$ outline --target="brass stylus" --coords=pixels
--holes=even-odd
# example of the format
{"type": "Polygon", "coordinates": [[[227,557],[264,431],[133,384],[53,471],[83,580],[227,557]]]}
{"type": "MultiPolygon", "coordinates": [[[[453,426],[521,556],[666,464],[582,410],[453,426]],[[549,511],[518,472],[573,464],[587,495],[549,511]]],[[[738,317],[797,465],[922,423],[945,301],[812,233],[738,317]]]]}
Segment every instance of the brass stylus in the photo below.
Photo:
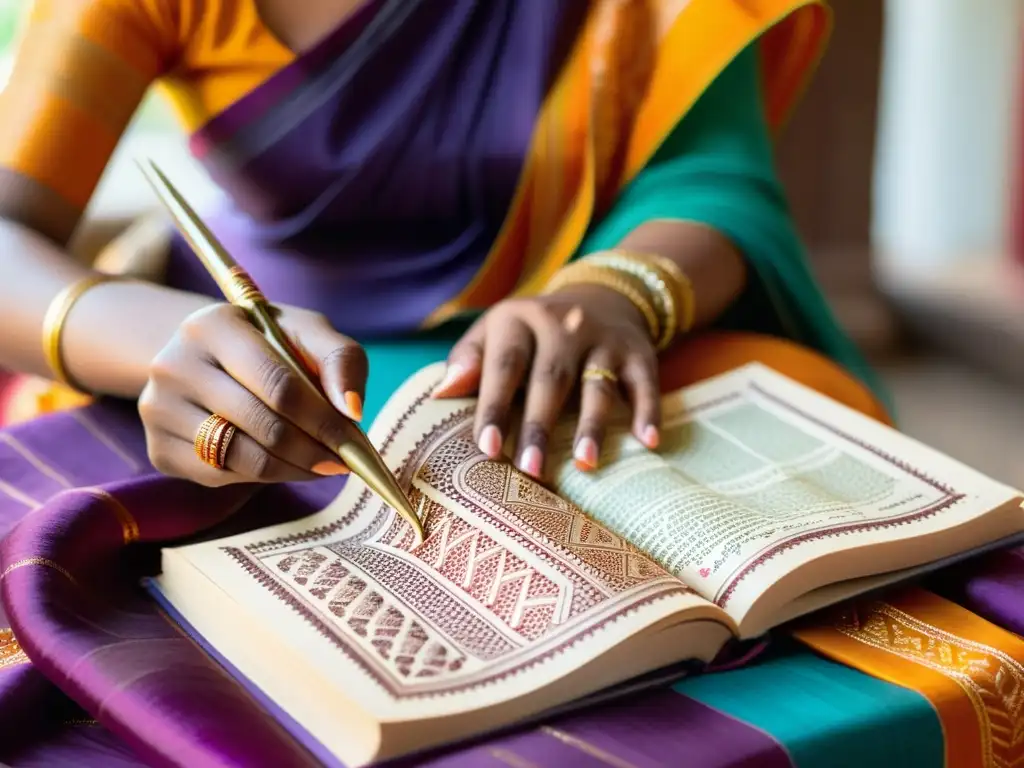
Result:
{"type": "MultiPolygon", "coordinates": [[[[174,220],[179,230],[229,302],[244,309],[251,320],[286,365],[325,402],[329,401],[274,319],[274,310],[247,273],[237,264],[155,163],[148,159],[138,162],[141,170],[174,220]]],[[[410,502],[381,456],[355,422],[346,418],[349,433],[341,445],[333,448],[350,470],[364,481],[368,487],[406,518],[414,529],[418,543],[423,540],[423,526],[410,502]]]]}

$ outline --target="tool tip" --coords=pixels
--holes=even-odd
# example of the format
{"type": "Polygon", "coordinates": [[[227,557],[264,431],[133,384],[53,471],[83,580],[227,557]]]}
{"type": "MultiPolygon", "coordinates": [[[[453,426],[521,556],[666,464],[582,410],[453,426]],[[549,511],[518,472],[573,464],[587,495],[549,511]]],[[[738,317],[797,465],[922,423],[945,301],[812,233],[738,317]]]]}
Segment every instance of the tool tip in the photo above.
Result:
{"type": "Polygon", "coordinates": [[[403,493],[400,498],[395,500],[395,505],[396,511],[404,517],[410,524],[413,529],[415,545],[420,545],[423,541],[425,536],[422,523],[414,507],[406,496],[403,493]]]}

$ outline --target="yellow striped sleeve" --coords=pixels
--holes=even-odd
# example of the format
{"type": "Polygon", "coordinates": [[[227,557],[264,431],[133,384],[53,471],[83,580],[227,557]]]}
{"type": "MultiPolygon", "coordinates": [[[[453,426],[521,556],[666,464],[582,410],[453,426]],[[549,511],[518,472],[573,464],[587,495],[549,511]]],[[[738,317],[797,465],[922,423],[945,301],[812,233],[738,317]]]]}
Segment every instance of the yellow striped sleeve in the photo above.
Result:
{"type": "Polygon", "coordinates": [[[10,80],[0,95],[0,216],[17,220],[62,244],[70,237],[124,129],[151,83],[172,64],[178,40],[171,0],[33,0],[28,8],[10,80]]]}

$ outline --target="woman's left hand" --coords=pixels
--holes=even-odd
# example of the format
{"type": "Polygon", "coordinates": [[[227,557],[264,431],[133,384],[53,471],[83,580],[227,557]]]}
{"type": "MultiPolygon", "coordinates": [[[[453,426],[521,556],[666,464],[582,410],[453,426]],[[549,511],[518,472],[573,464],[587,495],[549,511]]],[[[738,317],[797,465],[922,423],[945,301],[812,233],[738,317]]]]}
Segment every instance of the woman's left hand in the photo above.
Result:
{"type": "Polygon", "coordinates": [[[487,311],[456,344],[449,355],[447,376],[435,392],[435,397],[464,397],[479,393],[474,432],[482,453],[497,459],[510,426],[509,421],[514,398],[521,385],[526,387],[525,409],[515,454],[516,464],[525,472],[537,478],[543,477],[548,439],[574,388],[582,387],[579,419],[574,440],[574,458],[581,469],[597,468],[606,422],[622,389],[629,398],[633,415],[633,434],[652,450],[659,443],[660,409],[657,357],[644,317],[626,297],[611,289],[594,285],[578,285],[538,298],[506,300],[487,311]],[[589,369],[599,375],[582,376],[589,369]]]}

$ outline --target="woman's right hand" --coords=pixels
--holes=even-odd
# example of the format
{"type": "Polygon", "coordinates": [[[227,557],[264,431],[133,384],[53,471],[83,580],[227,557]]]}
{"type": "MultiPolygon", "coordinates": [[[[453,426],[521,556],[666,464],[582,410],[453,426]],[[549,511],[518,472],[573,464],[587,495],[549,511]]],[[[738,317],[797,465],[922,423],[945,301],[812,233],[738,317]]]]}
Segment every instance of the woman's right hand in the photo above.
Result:
{"type": "Polygon", "coordinates": [[[172,339],[151,362],[148,381],[137,403],[145,430],[149,457],[156,470],[210,487],[238,483],[273,483],[306,480],[348,472],[328,446],[339,446],[345,434],[346,422],[340,411],[359,421],[368,370],[366,354],[356,342],[336,332],[321,314],[283,306],[277,322],[307,359],[334,408],[315,395],[280,359],[239,308],[226,304],[213,304],[192,314],[183,322],[172,339]],[[212,414],[220,415],[237,427],[226,454],[224,470],[204,463],[196,454],[193,441],[202,422],[212,414]]]}

